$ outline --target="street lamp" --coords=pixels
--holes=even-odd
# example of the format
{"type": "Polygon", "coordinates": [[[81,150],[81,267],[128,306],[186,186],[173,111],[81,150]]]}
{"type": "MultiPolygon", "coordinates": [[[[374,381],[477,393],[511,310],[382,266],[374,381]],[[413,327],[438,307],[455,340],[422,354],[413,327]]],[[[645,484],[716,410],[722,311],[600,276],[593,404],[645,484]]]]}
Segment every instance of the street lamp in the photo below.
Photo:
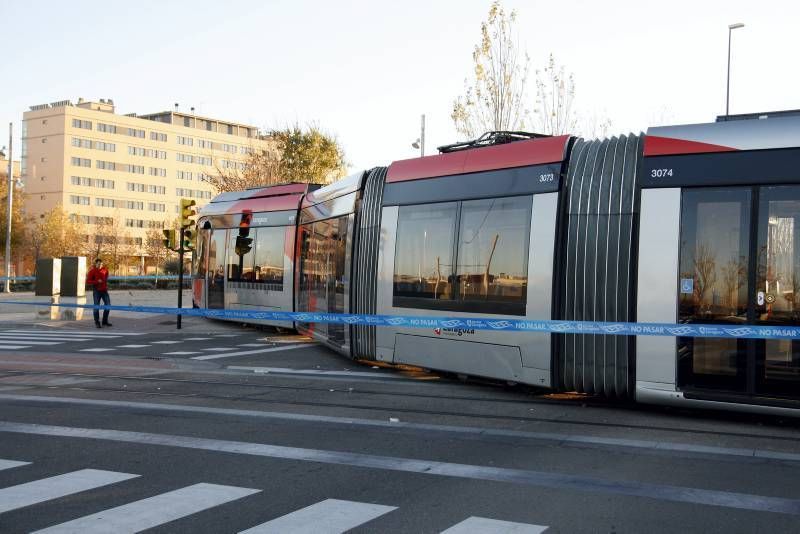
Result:
{"type": "Polygon", "coordinates": [[[726,101],[726,111],[725,115],[728,116],[729,112],[729,105],[730,83],[730,73],[731,51],[731,35],[733,30],[744,27],[744,23],[737,23],[729,25],[728,59],[727,70],[727,78],[726,101]]]}
{"type": "Polygon", "coordinates": [[[420,149],[420,157],[424,156],[425,138],[425,116],[423,113],[421,116],[421,133],[420,137],[413,142],[411,146],[416,149],[420,149]]]}

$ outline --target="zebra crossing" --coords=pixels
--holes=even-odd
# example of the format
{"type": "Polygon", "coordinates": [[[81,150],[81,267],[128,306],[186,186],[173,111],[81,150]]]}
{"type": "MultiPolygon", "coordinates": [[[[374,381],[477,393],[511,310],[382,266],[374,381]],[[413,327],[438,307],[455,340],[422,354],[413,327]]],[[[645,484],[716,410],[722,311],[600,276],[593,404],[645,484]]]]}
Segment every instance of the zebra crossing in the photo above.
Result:
{"type": "Polygon", "coordinates": [[[147,334],[142,332],[123,332],[119,331],[105,332],[82,331],[72,330],[45,331],[34,329],[15,329],[11,330],[0,330],[0,350],[17,350],[31,348],[43,348],[70,343],[109,342],[128,336],[141,336],[147,334]]]}
{"type": "MultiPolygon", "coordinates": [[[[41,533],[56,534],[76,533],[89,534],[138,532],[188,517],[194,514],[261,493],[261,489],[198,482],[194,484],[56,524],[37,531],[41,533]]],[[[399,513],[400,509],[395,506],[335,499],[326,499],[275,518],[265,518],[264,522],[243,530],[239,534],[340,534],[380,518],[390,513],[399,513]]],[[[96,469],[82,469],[0,489],[0,523],[4,513],[97,489],[138,479],[141,475],[96,469]]],[[[442,531],[442,534],[541,534],[549,527],[473,516],[469,517],[442,531]]],[[[25,461],[0,459],[0,471],[21,468],[32,464],[25,461]]],[[[377,522],[373,528],[381,530],[377,522]]]]}

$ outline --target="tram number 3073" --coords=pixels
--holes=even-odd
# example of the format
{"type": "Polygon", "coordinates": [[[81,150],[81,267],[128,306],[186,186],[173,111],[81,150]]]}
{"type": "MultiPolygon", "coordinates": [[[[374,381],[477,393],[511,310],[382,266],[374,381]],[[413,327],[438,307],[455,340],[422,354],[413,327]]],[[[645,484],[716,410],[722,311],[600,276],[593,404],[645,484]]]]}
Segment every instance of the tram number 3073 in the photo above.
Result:
{"type": "Polygon", "coordinates": [[[554,182],[555,180],[555,174],[553,173],[548,173],[544,174],[541,174],[539,178],[540,182],[541,183],[545,183],[554,182]]]}
{"type": "Polygon", "coordinates": [[[651,178],[656,178],[673,177],[673,168],[660,168],[658,169],[651,169],[651,178]]]}

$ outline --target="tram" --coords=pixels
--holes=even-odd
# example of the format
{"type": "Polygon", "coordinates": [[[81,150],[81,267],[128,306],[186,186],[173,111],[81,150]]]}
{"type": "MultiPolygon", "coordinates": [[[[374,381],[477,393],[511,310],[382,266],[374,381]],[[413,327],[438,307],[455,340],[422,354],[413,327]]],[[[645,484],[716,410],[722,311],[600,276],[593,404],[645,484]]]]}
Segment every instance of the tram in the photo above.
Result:
{"type": "MultiPolygon", "coordinates": [[[[470,142],[441,147],[438,155],[399,161],[357,173],[324,187],[289,184],[220,195],[201,210],[194,293],[197,306],[232,309],[264,309],[340,313],[637,322],[767,325],[800,325],[800,113],[783,112],[753,116],[725,116],[715,123],[651,128],[646,133],[599,140],[497,131],[470,142]],[[255,247],[242,247],[242,231],[255,247]]],[[[276,326],[293,327],[348,357],[411,364],[442,371],[662,404],[699,405],[746,411],[800,414],[800,341],[498,332],[465,329],[385,327],[334,324],[270,322],[276,326]]]]}

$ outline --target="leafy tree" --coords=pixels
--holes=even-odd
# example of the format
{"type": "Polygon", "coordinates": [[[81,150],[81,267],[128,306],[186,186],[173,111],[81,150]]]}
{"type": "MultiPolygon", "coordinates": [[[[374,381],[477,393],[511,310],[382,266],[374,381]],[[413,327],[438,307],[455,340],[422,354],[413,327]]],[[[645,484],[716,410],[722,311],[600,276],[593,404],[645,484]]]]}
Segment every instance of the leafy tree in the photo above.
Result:
{"type": "Polygon", "coordinates": [[[474,78],[471,82],[465,80],[465,94],[455,99],[451,116],[458,133],[469,138],[474,138],[487,131],[508,130],[517,130],[525,128],[525,122],[529,113],[524,105],[529,59],[527,55],[521,54],[513,34],[513,26],[516,19],[516,11],[506,13],[499,1],[495,0],[490,7],[487,20],[481,24],[481,40],[473,50],[474,78]]]}
{"type": "Polygon", "coordinates": [[[346,166],[343,150],[335,138],[323,132],[315,125],[303,130],[299,125],[270,132],[271,147],[264,150],[253,150],[242,168],[216,166],[216,173],[207,177],[207,181],[219,192],[243,190],[247,188],[291,182],[320,183],[329,183],[343,176],[346,166]]]}
{"type": "Polygon", "coordinates": [[[322,184],[330,183],[343,176],[346,166],[344,154],[336,139],[322,132],[319,128],[312,126],[306,132],[296,125],[289,128],[273,132],[272,136],[276,141],[280,154],[279,167],[279,175],[286,181],[322,184]]]}
{"type": "MultiPolygon", "coordinates": [[[[25,241],[24,196],[22,188],[15,182],[13,193],[11,245],[12,251],[12,258],[18,259],[22,257],[25,241]]],[[[4,164],[0,170],[0,256],[4,256],[5,252],[7,227],[8,176],[4,164]]]]}
{"type": "Polygon", "coordinates": [[[82,237],[84,233],[82,224],[71,219],[61,206],[57,206],[38,219],[31,220],[28,226],[27,244],[30,257],[34,265],[39,258],[57,258],[65,256],[79,256],[83,251],[84,240],[82,237]]]}

